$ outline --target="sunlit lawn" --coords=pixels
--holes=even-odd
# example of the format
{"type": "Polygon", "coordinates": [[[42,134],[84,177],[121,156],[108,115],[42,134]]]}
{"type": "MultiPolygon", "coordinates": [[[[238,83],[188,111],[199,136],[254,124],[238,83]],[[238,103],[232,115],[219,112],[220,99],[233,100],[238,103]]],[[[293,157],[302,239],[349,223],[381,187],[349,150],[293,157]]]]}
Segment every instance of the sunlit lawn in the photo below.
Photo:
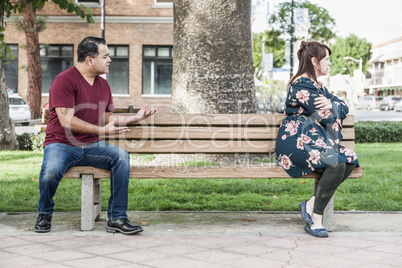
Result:
{"type": "MultiPolygon", "coordinates": [[[[129,189],[129,210],[158,211],[168,210],[227,211],[294,211],[298,209],[298,202],[305,200],[312,195],[313,187],[313,180],[309,179],[304,182],[300,179],[171,179],[131,179],[129,189]]],[[[402,143],[378,143],[374,144],[356,144],[356,151],[363,169],[364,175],[362,179],[350,179],[340,186],[335,197],[335,210],[398,211],[402,211],[402,164],[400,160],[402,153],[402,143]]],[[[0,211],[9,212],[36,211],[39,193],[38,186],[38,181],[42,157],[42,153],[22,151],[13,152],[1,151],[0,156],[0,211]]],[[[63,179],[55,197],[56,211],[75,211],[80,210],[80,201],[81,181],[76,179],[63,179]]],[[[103,210],[106,210],[107,202],[109,195],[109,180],[102,180],[102,200],[103,210]]]]}

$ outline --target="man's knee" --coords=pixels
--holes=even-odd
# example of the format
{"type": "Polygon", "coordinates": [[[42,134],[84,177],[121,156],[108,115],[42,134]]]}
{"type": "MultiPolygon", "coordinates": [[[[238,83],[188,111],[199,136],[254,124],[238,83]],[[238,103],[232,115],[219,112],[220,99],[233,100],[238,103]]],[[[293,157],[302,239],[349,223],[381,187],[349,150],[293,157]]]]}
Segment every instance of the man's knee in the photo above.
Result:
{"type": "Polygon", "coordinates": [[[64,174],[64,172],[59,166],[50,164],[51,165],[44,165],[42,168],[40,176],[40,179],[42,183],[58,183],[62,178],[64,174]]]}
{"type": "Polygon", "coordinates": [[[128,152],[124,149],[120,147],[116,147],[115,150],[115,160],[117,160],[121,164],[130,165],[130,158],[128,152]]]}

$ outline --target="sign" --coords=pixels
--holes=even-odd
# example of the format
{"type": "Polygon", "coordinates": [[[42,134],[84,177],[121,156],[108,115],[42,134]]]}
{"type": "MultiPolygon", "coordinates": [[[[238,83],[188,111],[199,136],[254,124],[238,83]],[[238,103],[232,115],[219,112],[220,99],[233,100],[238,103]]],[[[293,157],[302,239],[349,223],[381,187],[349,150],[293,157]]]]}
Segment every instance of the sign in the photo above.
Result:
{"type": "Polygon", "coordinates": [[[265,53],[264,58],[264,67],[263,72],[266,72],[267,73],[272,71],[273,67],[273,53],[265,53]]]}
{"type": "Polygon", "coordinates": [[[297,8],[294,10],[295,22],[295,30],[294,35],[297,37],[308,37],[309,21],[308,12],[308,8],[297,8]]]}

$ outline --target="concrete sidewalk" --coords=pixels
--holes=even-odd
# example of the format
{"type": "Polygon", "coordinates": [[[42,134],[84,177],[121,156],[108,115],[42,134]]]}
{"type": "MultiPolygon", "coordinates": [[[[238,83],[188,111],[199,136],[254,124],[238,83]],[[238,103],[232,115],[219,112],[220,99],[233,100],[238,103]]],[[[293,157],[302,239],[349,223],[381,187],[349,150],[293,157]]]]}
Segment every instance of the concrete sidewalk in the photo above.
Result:
{"type": "Polygon", "coordinates": [[[226,267],[384,267],[402,267],[402,213],[365,213],[359,212],[335,213],[335,228],[328,238],[315,238],[304,232],[302,219],[299,213],[196,212],[129,212],[129,218],[132,223],[143,222],[144,232],[138,235],[127,236],[120,234],[105,233],[106,220],[97,222],[95,230],[90,232],[79,232],[80,213],[59,213],[55,212],[52,222],[52,231],[46,234],[37,234],[32,230],[36,219],[37,213],[0,214],[0,267],[35,267],[39,266],[54,267],[226,267]]]}

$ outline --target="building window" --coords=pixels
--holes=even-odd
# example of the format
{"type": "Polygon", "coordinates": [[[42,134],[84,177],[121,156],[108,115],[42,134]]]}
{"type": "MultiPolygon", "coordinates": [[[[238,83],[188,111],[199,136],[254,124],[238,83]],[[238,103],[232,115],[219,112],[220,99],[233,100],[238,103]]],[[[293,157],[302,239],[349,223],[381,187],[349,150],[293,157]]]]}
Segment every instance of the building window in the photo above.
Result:
{"type": "Polygon", "coordinates": [[[109,73],[105,76],[111,88],[112,94],[129,94],[129,46],[125,45],[108,45],[109,56],[112,60],[109,67],[109,73]]]}
{"type": "Polygon", "coordinates": [[[86,7],[100,7],[100,0],[77,0],[74,2],[78,5],[82,5],[86,7]]]}
{"type": "Polygon", "coordinates": [[[7,44],[7,45],[11,50],[11,54],[15,57],[12,61],[9,54],[4,48],[4,52],[6,55],[6,57],[4,61],[4,72],[6,81],[6,85],[12,89],[14,93],[18,93],[18,45],[16,44],[7,44]]]}
{"type": "Polygon", "coordinates": [[[40,52],[42,75],[42,93],[48,94],[51,85],[53,81],[59,73],[66,70],[74,65],[73,60],[73,45],[46,45],[42,44],[40,47],[40,52]]]}
{"type": "Polygon", "coordinates": [[[173,8],[173,0],[154,0],[154,3],[153,8],[173,8]]]}
{"type": "Polygon", "coordinates": [[[143,46],[143,71],[142,79],[143,87],[142,94],[147,95],[171,95],[172,75],[172,60],[173,58],[172,54],[173,46],[143,46]]]}

